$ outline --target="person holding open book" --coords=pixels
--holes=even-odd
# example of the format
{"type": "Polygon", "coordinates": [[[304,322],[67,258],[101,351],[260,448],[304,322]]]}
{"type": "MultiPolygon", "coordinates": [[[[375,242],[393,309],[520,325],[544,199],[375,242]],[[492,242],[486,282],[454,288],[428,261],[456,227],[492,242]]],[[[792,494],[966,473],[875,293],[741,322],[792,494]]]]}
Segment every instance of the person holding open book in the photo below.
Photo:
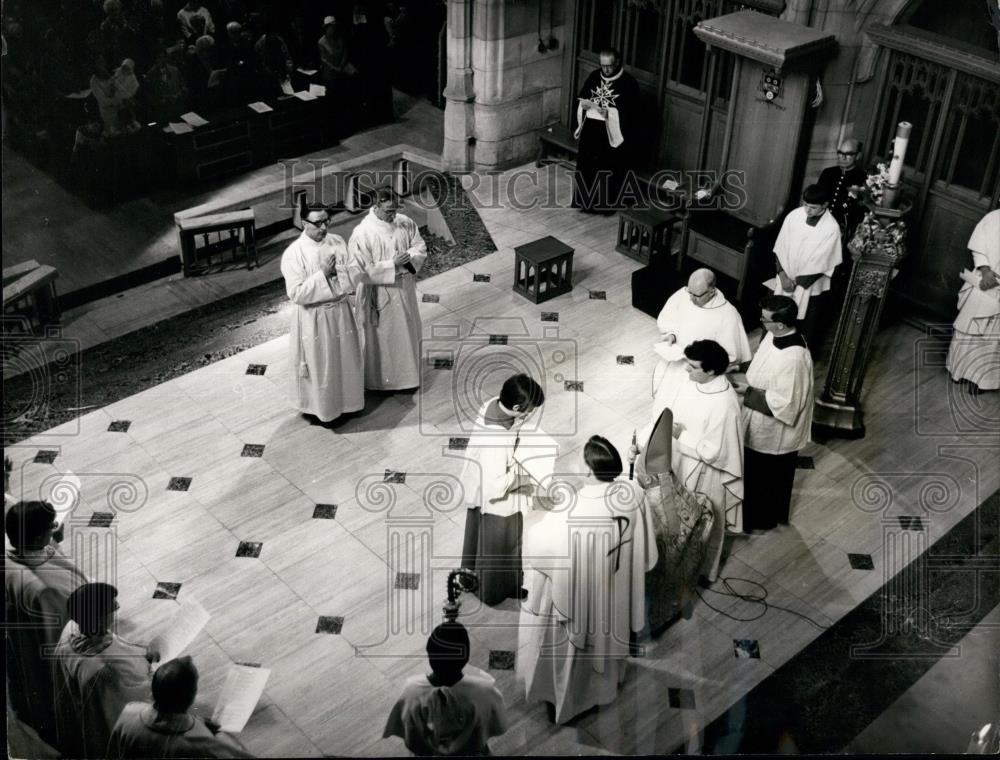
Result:
{"type": "Polygon", "coordinates": [[[214,721],[198,717],[192,710],[198,691],[198,671],[189,655],[165,663],[158,668],[152,678],[151,690],[153,702],[132,702],[126,705],[112,729],[107,751],[107,758],[245,758],[252,757],[235,737],[222,731],[214,721]]]}

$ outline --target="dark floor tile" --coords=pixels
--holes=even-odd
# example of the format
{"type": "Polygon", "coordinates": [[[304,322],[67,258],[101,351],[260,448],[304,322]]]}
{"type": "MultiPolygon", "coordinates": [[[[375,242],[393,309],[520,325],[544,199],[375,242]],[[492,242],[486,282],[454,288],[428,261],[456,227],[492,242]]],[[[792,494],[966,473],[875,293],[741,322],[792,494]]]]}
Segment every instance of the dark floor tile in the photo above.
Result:
{"type": "Polygon", "coordinates": [[[617,364],[622,365],[634,365],[634,356],[630,355],[618,355],[616,358],[617,364]]]}
{"type": "Polygon", "coordinates": [[[245,374],[250,375],[262,376],[266,373],[267,365],[259,364],[249,364],[245,374]]]}
{"type": "Polygon", "coordinates": [[[467,450],[470,438],[466,437],[453,437],[449,439],[448,450],[467,450]]]}
{"type": "Polygon", "coordinates": [[[245,457],[258,458],[262,457],[265,448],[265,444],[245,444],[240,457],[245,457]]]}
{"type": "Polygon", "coordinates": [[[168,483],[167,490],[178,491],[188,491],[191,485],[192,479],[188,477],[172,477],[168,483]]]}
{"type": "Polygon", "coordinates": [[[126,433],[129,429],[132,421],[126,420],[113,420],[108,427],[108,432],[126,433]]]}
{"type": "Polygon", "coordinates": [[[167,582],[158,582],[152,598],[157,599],[176,600],[182,585],[181,583],[167,582]]]}
{"type": "Polygon", "coordinates": [[[567,391],[583,392],[584,388],[584,384],[583,381],[564,381],[564,389],[567,391]]]}
{"type": "Polygon", "coordinates": [[[419,573],[414,573],[396,572],[395,587],[397,589],[410,590],[419,590],[420,578],[421,577],[419,573]]]}
{"type": "Polygon", "coordinates": [[[759,659],[760,657],[758,641],[753,639],[734,639],[734,653],[736,658],[755,659],[759,659]]]}
{"type": "Polygon", "coordinates": [[[491,276],[488,274],[473,274],[473,282],[487,283],[491,281],[491,276]]]}
{"type": "Polygon", "coordinates": [[[814,458],[810,456],[805,456],[799,455],[796,459],[796,469],[806,469],[810,470],[815,469],[814,458]]]}
{"type": "Polygon", "coordinates": [[[541,314],[541,322],[559,322],[559,312],[547,312],[543,311],[541,314]]]}
{"type": "Polygon", "coordinates": [[[386,469],[383,482],[386,483],[392,483],[405,484],[406,472],[399,472],[386,469]]]}
{"type": "Polygon", "coordinates": [[[344,618],[340,616],[319,616],[315,633],[336,634],[340,634],[344,623],[344,618]]]}
{"type": "Polygon", "coordinates": [[[109,528],[114,520],[115,514],[108,512],[96,512],[91,515],[87,527],[109,528]]]}
{"type": "Polygon", "coordinates": [[[668,698],[670,707],[674,708],[691,710],[696,709],[696,705],[695,694],[693,690],[684,688],[668,688],[668,698]]]}
{"type": "Polygon", "coordinates": [[[898,517],[899,525],[903,530],[922,531],[924,530],[924,525],[920,516],[907,516],[903,515],[898,517]]]}
{"type": "Polygon", "coordinates": [[[240,557],[255,558],[259,557],[262,547],[262,542],[241,541],[236,552],[236,557],[240,557]]]}
{"type": "Polygon", "coordinates": [[[515,666],[516,656],[516,652],[504,650],[490,650],[489,655],[489,669],[494,670],[513,670],[515,666]]]}
{"type": "Polygon", "coordinates": [[[449,370],[453,368],[454,364],[453,359],[449,358],[434,357],[430,359],[431,368],[437,370],[449,370]]]}
{"type": "Polygon", "coordinates": [[[589,293],[589,300],[597,300],[606,301],[606,291],[600,291],[591,290],[589,293]]]}
{"type": "Polygon", "coordinates": [[[422,303],[439,303],[440,299],[440,296],[435,294],[426,294],[426,293],[422,295],[422,303]]]}
{"type": "Polygon", "coordinates": [[[320,519],[335,519],[337,509],[337,505],[333,504],[329,504],[317,503],[314,509],[313,518],[320,519]]]}
{"type": "Polygon", "coordinates": [[[39,450],[33,459],[34,463],[52,464],[60,452],[53,450],[39,450]]]}
{"type": "Polygon", "coordinates": [[[508,335],[501,335],[489,335],[489,345],[508,345],[508,335]]]}
{"type": "Polygon", "coordinates": [[[874,570],[874,565],[871,555],[862,553],[848,553],[848,558],[852,569],[865,570],[874,570]]]}

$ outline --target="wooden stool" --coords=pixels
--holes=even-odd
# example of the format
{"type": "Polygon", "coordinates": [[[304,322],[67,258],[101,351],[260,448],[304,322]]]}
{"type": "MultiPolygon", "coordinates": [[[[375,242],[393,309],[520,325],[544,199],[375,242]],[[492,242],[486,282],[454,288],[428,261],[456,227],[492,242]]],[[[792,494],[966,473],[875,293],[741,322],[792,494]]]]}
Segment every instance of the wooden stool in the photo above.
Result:
{"type": "Polygon", "coordinates": [[[255,241],[255,217],[252,209],[242,210],[180,220],[178,224],[181,247],[182,268],[185,276],[201,272],[213,266],[212,255],[219,255],[221,265],[224,252],[231,249],[233,262],[238,259],[238,250],[242,247],[248,270],[258,263],[255,241]],[[198,249],[196,239],[197,235],[203,235],[204,245],[198,249]],[[215,232],[219,239],[213,243],[208,237],[215,232]]]}
{"type": "Polygon", "coordinates": [[[681,222],[682,218],[677,213],[652,209],[635,208],[620,212],[616,250],[645,265],[649,264],[653,256],[662,254],[670,256],[674,225],[681,222]]]}
{"type": "Polygon", "coordinates": [[[513,290],[536,304],[556,297],[572,290],[572,259],[574,250],[554,237],[548,236],[538,240],[515,248],[515,278],[513,290]]]}

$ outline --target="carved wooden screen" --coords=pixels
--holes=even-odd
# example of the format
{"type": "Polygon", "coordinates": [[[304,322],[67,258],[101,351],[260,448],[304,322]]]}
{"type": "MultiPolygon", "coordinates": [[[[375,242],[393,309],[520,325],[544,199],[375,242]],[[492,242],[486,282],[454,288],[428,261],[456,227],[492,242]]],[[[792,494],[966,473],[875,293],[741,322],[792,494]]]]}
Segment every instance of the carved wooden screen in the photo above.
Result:
{"type": "Polygon", "coordinates": [[[942,184],[975,193],[979,198],[989,198],[995,193],[1000,177],[1000,86],[960,71],[956,77],[953,97],[947,109],[944,136],[936,176],[942,184]]]}

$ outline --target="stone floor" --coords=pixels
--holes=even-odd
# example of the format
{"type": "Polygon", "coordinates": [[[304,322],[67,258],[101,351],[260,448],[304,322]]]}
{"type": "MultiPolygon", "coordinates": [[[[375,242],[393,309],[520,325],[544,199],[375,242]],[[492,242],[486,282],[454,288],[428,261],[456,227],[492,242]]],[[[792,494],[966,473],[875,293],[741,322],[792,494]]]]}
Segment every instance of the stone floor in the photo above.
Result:
{"type": "MultiPolygon", "coordinates": [[[[288,338],[281,337],[131,396],[9,448],[20,494],[45,496],[71,471],[80,482],[81,498],[71,517],[74,556],[95,576],[113,579],[121,590],[120,630],[132,640],[148,640],[161,628],[178,601],[154,597],[159,583],[180,583],[178,598],[197,597],[213,617],[189,650],[202,672],[198,709],[210,712],[229,662],[251,660],[272,668],[267,690],[241,739],[261,756],[382,755],[402,753],[400,740],[380,738],[385,718],[405,676],[426,669],[422,652],[427,630],[440,619],[447,572],[458,564],[464,518],[453,487],[461,460],[450,444],[479,403],[513,367],[543,376],[548,397],[539,424],[560,443],[559,472],[579,472],[582,444],[591,433],[605,434],[621,451],[648,417],[655,323],[630,305],[629,276],[638,265],[614,251],[615,220],[544,206],[522,211],[488,201],[489,188],[476,188],[482,217],[499,251],[419,283],[426,352],[452,351],[454,364],[429,363],[417,394],[370,395],[364,412],[330,430],[310,425],[288,406],[288,338]],[[573,292],[536,306],[512,292],[513,247],[549,233],[575,247],[573,292]],[[320,618],[343,618],[333,632],[318,632],[320,618]],[[509,335],[507,345],[490,344],[495,334],[509,335]]],[[[549,722],[544,705],[528,704],[509,664],[518,651],[516,602],[490,608],[466,597],[460,618],[472,631],[474,664],[494,674],[509,708],[511,729],[491,743],[493,753],[551,755],[699,752],[719,721],[738,727],[756,689],[771,688],[777,713],[789,716],[781,747],[807,746],[810,735],[839,720],[845,706],[837,678],[849,666],[857,725],[872,725],[884,707],[867,716],[865,695],[885,690],[851,649],[825,647],[828,637],[865,646],[899,615],[939,603],[933,589],[955,583],[949,614],[972,626],[989,625],[1000,598],[996,506],[979,506],[1000,487],[1000,406],[996,394],[968,397],[945,375],[940,341],[903,324],[879,333],[866,383],[867,438],[810,443],[799,462],[790,525],[733,542],[719,582],[703,592],[690,619],[677,622],[633,660],[617,701],[560,727],[549,722]],[[894,591],[893,581],[933,546],[950,550],[950,575],[928,568],[925,596],[894,591]],[[855,631],[853,611],[872,604],[876,613],[855,631]],[[767,592],[767,607],[747,596],[762,586],[767,592]],[[983,515],[975,531],[955,533],[983,515]]],[[[567,199],[565,171],[529,172],[527,198],[567,199]]],[[[911,693],[923,704],[944,698],[977,706],[985,692],[924,693],[915,679],[911,693]]],[[[917,629],[905,654],[944,659],[917,629]]],[[[893,747],[891,735],[874,727],[859,747],[893,747]]],[[[968,741],[967,725],[941,726],[968,741]]],[[[954,744],[940,736],[929,750],[954,744]]]]}

